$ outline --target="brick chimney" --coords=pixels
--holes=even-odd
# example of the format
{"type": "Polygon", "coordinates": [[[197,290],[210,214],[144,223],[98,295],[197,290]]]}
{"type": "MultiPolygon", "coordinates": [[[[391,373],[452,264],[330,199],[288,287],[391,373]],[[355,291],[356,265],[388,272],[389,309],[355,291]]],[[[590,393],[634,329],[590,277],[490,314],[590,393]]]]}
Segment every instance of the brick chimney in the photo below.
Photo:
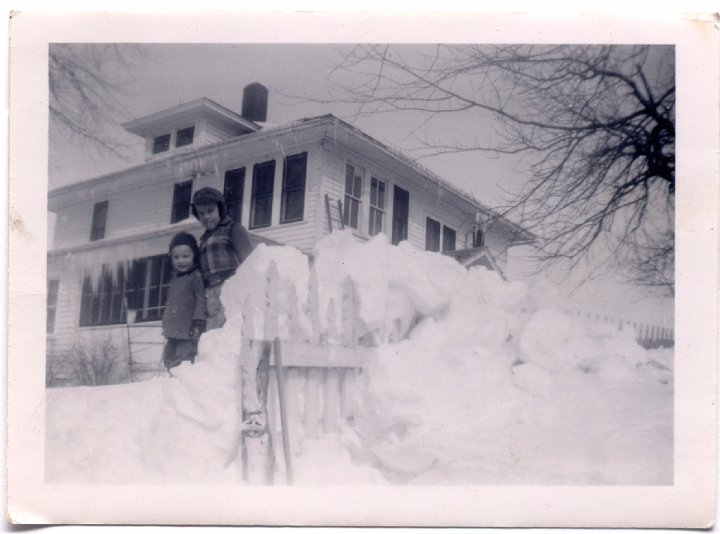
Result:
{"type": "Polygon", "coordinates": [[[261,84],[256,82],[248,85],[244,88],[242,104],[242,117],[253,122],[267,122],[268,93],[268,89],[261,84]]]}

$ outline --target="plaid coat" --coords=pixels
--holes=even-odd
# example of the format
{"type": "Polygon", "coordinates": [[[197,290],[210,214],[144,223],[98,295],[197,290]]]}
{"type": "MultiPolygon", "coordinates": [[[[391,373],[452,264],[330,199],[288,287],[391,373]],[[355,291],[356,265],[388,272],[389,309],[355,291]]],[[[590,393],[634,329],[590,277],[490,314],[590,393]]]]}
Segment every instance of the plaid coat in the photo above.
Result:
{"type": "Polygon", "coordinates": [[[207,287],[213,287],[221,284],[227,279],[233,275],[239,266],[253,250],[248,233],[242,225],[233,222],[231,218],[227,216],[212,230],[206,230],[199,240],[201,270],[207,287]]]}

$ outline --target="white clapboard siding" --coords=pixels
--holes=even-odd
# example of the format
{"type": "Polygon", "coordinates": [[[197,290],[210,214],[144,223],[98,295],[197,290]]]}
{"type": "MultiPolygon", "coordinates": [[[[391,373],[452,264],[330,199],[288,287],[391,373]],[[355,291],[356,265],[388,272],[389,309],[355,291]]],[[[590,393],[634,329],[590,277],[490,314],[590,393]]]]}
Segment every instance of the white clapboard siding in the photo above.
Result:
{"type": "Polygon", "coordinates": [[[63,265],[61,259],[48,262],[48,280],[58,280],[58,298],[53,332],[47,335],[47,352],[62,352],[70,350],[75,341],[79,313],[81,286],[80,276],[76,270],[67,265],[63,265]]]}
{"type": "Polygon", "coordinates": [[[90,242],[90,237],[94,203],[108,199],[108,213],[106,225],[105,238],[109,239],[135,231],[140,231],[160,227],[170,224],[174,186],[176,182],[166,176],[155,178],[148,176],[148,183],[141,188],[129,190],[121,190],[115,193],[70,206],[60,211],[57,215],[54,248],[63,248],[90,242]]]}
{"type": "MultiPolygon", "coordinates": [[[[392,208],[394,185],[409,191],[409,202],[408,241],[421,250],[425,248],[426,220],[428,216],[456,231],[456,248],[465,248],[465,234],[471,230],[475,214],[468,214],[463,218],[463,211],[452,202],[458,198],[446,190],[438,187],[436,182],[426,181],[423,188],[405,178],[378,166],[370,160],[356,154],[349,154],[336,144],[325,148],[324,185],[324,193],[328,194],[334,211],[338,200],[344,201],[345,177],[345,166],[348,162],[364,169],[365,173],[360,222],[357,234],[364,237],[368,237],[369,198],[370,178],[374,177],[384,181],[386,185],[386,207],[383,233],[392,236],[392,208]]],[[[500,234],[491,239],[496,257],[503,258],[508,238],[500,234]]],[[[322,235],[329,233],[324,202],[321,208],[323,218],[322,235]]],[[[488,232],[492,235],[497,230],[492,228],[488,232]]]]}
{"type": "Polygon", "coordinates": [[[223,141],[239,134],[239,129],[235,128],[223,123],[209,122],[202,122],[200,134],[198,141],[200,145],[208,145],[223,141]]]}
{"type": "Polygon", "coordinates": [[[503,271],[506,271],[507,263],[507,250],[510,240],[510,236],[507,231],[503,230],[497,226],[488,229],[485,236],[485,245],[490,251],[500,267],[503,271]]]}
{"type": "Polygon", "coordinates": [[[62,248],[75,245],[82,243],[89,242],[91,229],[93,209],[93,201],[88,202],[67,207],[57,212],[55,227],[55,231],[53,244],[55,248],[62,248]]]}
{"type": "Polygon", "coordinates": [[[306,184],[303,221],[280,224],[282,193],[282,184],[284,157],[281,153],[276,155],[275,177],[271,225],[263,228],[249,228],[250,207],[252,191],[252,166],[248,167],[246,171],[245,190],[243,212],[243,223],[248,227],[252,233],[286,244],[294,246],[307,253],[311,251],[316,241],[316,217],[324,214],[318,210],[318,187],[321,167],[320,162],[322,157],[317,147],[307,146],[293,150],[289,155],[307,152],[306,184]]]}

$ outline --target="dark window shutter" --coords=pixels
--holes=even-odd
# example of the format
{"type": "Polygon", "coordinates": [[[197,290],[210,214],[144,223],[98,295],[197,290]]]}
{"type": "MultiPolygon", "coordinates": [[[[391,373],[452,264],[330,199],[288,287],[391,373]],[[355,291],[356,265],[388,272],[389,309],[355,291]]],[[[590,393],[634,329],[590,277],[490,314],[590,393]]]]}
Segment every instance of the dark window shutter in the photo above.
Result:
{"type": "Polygon", "coordinates": [[[446,226],[443,226],[443,245],[442,247],[443,251],[454,251],[456,248],[456,231],[446,226]]]}
{"type": "Polygon", "coordinates": [[[425,249],[429,251],[436,252],[440,251],[440,223],[433,219],[428,217],[426,220],[426,238],[425,249]]]}
{"type": "Polygon", "coordinates": [[[187,182],[178,183],[174,185],[172,206],[171,223],[175,223],[187,219],[190,215],[192,188],[192,181],[185,181],[187,182]]]}
{"type": "Polygon", "coordinates": [[[485,244],[485,236],[483,230],[479,229],[474,231],[473,236],[473,247],[483,247],[485,244]]]}
{"type": "Polygon", "coordinates": [[[272,218],[272,200],[274,185],[275,161],[271,160],[254,166],[253,173],[252,197],[250,219],[250,229],[270,226],[272,218]]]}
{"type": "Polygon", "coordinates": [[[90,240],[93,241],[103,239],[105,235],[109,202],[107,200],[102,202],[94,203],[91,232],[90,240]]]}
{"type": "Polygon", "coordinates": [[[409,210],[409,192],[397,186],[394,186],[393,193],[393,217],[392,238],[391,240],[392,244],[396,244],[408,238],[409,210]]]}
{"type": "Polygon", "coordinates": [[[226,171],[224,185],[224,197],[226,202],[226,206],[228,214],[234,221],[240,223],[242,215],[242,208],[244,192],[245,167],[226,171]]]}
{"type": "Polygon", "coordinates": [[[303,153],[296,155],[287,157],[284,162],[283,181],[281,208],[281,223],[293,222],[302,220],[304,216],[304,207],[306,176],[307,153],[303,153]]]}

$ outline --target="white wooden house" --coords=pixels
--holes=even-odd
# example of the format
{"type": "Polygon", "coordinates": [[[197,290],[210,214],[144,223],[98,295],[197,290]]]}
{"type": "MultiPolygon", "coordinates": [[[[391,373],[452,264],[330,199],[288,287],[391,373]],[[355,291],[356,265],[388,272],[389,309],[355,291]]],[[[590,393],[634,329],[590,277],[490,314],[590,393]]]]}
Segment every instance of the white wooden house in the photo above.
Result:
{"type": "Polygon", "coordinates": [[[506,268],[508,247],[530,241],[533,236],[404,156],[334,116],[326,115],[272,127],[266,124],[267,88],[255,83],[245,89],[242,115],[203,98],[127,122],[125,129],[145,139],[145,161],[124,170],[52,190],[48,199],[48,210],[56,214],[54,241],[48,253],[48,353],[69,352],[78,338],[120,331],[123,336],[129,308],[135,310],[137,322],[151,322],[160,319],[170,272],[167,244],[173,234],[184,228],[199,237],[202,228],[189,212],[192,193],[200,187],[211,186],[224,191],[233,219],[240,220],[256,239],[288,244],[310,254],[316,242],[335,228],[352,227],[357,238],[363,240],[384,231],[394,244],[406,239],[417,248],[457,254],[464,263],[482,264],[502,272],[506,268]]]}

